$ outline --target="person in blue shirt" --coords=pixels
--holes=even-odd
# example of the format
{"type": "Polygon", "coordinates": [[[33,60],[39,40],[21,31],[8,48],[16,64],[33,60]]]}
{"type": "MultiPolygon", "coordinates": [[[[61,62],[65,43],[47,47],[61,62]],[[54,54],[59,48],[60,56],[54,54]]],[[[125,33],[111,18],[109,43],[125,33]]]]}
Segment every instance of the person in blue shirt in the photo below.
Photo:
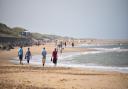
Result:
{"type": "Polygon", "coordinates": [[[24,64],[22,63],[23,55],[23,51],[22,46],[21,46],[18,51],[19,61],[20,59],[20,64],[24,64]]]}
{"type": "Polygon", "coordinates": [[[42,61],[43,67],[44,67],[46,59],[47,52],[46,52],[45,48],[43,48],[42,53],[42,61]]]}
{"type": "Polygon", "coordinates": [[[29,47],[25,55],[25,59],[27,59],[27,63],[29,64],[30,58],[32,57],[31,54],[30,49],[29,47]]]}

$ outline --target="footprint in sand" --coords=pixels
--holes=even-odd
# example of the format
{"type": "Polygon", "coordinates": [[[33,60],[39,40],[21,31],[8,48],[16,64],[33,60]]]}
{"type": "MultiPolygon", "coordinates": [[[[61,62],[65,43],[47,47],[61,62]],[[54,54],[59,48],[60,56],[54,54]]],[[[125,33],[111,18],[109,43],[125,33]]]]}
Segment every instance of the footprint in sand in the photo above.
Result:
{"type": "Polygon", "coordinates": [[[67,81],[67,79],[60,79],[61,82],[67,81]]]}

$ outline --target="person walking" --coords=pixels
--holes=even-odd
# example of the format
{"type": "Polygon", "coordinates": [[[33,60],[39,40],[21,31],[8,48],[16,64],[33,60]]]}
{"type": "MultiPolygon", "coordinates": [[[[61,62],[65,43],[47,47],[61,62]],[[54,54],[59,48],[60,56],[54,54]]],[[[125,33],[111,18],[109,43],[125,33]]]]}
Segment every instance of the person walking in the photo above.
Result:
{"type": "Polygon", "coordinates": [[[43,67],[44,67],[46,59],[47,51],[46,53],[45,46],[42,51],[42,57],[43,55],[42,60],[43,67]]]}
{"type": "Polygon", "coordinates": [[[74,42],[72,42],[72,47],[74,47],[74,42]]]}
{"type": "Polygon", "coordinates": [[[65,49],[67,45],[66,41],[65,40],[64,46],[65,44],[65,49]]]}
{"type": "Polygon", "coordinates": [[[23,55],[23,51],[22,46],[21,46],[18,51],[19,61],[20,59],[20,64],[24,64],[22,63],[23,55]]]}
{"type": "Polygon", "coordinates": [[[31,54],[30,49],[29,47],[25,55],[25,59],[27,59],[27,63],[29,64],[30,58],[32,57],[31,54]]]}
{"type": "Polygon", "coordinates": [[[57,59],[58,57],[56,47],[52,53],[53,61],[53,62],[55,65],[56,67],[57,63],[57,59]]]}

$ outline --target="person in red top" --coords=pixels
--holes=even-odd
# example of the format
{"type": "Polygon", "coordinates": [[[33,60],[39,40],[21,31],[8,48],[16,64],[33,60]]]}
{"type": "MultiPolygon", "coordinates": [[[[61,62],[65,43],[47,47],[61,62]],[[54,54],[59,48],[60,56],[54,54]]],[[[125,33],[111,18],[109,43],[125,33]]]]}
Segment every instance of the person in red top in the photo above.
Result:
{"type": "Polygon", "coordinates": [[[58,57],[56,47],[52,54],[53,60],[54,65],[55,64],[56,67],[57,63],[57,59],[58,57]]]}

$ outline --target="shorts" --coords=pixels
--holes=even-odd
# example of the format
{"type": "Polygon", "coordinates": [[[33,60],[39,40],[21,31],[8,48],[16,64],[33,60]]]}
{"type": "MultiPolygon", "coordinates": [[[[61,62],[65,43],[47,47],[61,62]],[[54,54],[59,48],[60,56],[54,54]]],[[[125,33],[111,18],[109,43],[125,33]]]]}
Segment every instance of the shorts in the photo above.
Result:
{"type": "Polygon", "coordinates": [[[46,57],[43,57],[42,60],[43,65],[44,64],[46,60],[46,57]]]}
{"type": "Polygon", "coordinates": [[[46,56],[43,56],[42,59],[46,59],[46,56]]]}
{"type": "Polygon", "coordinates": [[[20,61],[22,61],[23,57],[24,56],[20,55],[19,56],[20,61]]]}

